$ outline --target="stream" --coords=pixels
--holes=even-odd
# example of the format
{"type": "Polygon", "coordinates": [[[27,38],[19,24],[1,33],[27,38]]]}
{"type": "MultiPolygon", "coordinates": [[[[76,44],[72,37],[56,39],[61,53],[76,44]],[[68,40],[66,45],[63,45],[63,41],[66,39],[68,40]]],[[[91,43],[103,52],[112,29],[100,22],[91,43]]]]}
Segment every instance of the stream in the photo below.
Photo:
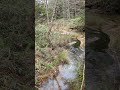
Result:
{"type": "MultiPolygon", "coordinates": [[[[120,77],[120,71],[118,67],[118,64],[115,59],[113,55],[109,51],[109,47],[110,37],[105,33],[98,31],[88,29],[90,30],[86,30],[86,45],[85,50],[82,48],[77,48],[72,45],[76,42],[72,42],[68,44],[70,45],[69,48],[67,49],[68,55],[67,53],[67,57],[69,64],[60,64],[58,67],[59,72],[57,76],[55,78],[51,78],[51,77],[46,81],[43,83],[39,89],[40,90],[80,90],[80,88],[78,89],[74,89],[74,87],[73,85],[72,87],[70,83],[78,78],[77,74],[77,70],[79,66],[83,66],[84,62],[84,58],[85,60],[85,81],[85,86],[86,90],[119,90],[119,83],[117,79],[119,77],[120,77]]],[[[84,67],[81,67],[78,69],[82,69],[84,67]]],[[[79,85],[80,87],[80,83],[78,83],[79,85]]],[[[77,84],[76,81],[75,84],[77,84]]],[[[82,73],[81,74],[82,76],[82,73]]]]}
{"type": "Polygon", "coordinates": [[[78,65],[79,63],[79,66],[82,66],[84,62],[85,53],[84,49],[78,48],[76,48],[71,45],[67,51],[68,54],[67,55],[68,63],[70,64],[62,64],[58,66],[59,72],[59,73],[55,78],[51,78],[51,77],[46,81],[43,83],[39,90],[73,90],[74,87],[71,87],[70,84],[71,81],[76,79],[77,77],[78,79],[77,73],[78,65]]]}
{"type": "Polygon", "coordinates": [[[86,69],[85,75],[86,81],[85,85],[87,90],[119,90],[119,85],[116,78],[117,77],[120,75],[119,72],[118,63],[116,63],[115,58],[110,54],[108,50],[109,48],[109,44],[110,40],[109,36],[105,33],[99,31],[93,30],[88,29],[87,31],[86,29],[86,50],[85,48],[86,52],[85,52],[86,57],[85,61],[86,69]]]}

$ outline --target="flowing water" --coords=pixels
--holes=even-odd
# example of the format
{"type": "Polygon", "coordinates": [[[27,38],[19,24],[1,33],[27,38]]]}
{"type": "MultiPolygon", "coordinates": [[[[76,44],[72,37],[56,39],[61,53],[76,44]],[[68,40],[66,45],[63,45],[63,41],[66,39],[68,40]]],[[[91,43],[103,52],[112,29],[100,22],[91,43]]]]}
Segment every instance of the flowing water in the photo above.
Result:
{"type": "Polygon", "coordinates": [[[67,57],[68,61],[69,64],[63,64],[59,65],[59,74],[54,78],[50,78],[42,84],[42,85],[39,90],[71,90],[71,89],[73,90],[72,88],[74,88],[74,87],[71,88],[70,83],[70,81],[76,79],[78,76],[77,75],[78,63],[81,67],[83,65],[84,61],[85,54],[84,51],[85,53],[84,49],[76,48],[75,48],[72,46],[71,45],[67,51],[68,51],[67,57]]]}
{"type": "MultiPolygon", "coordinates": [[[[116,78],[115,80],[117,74],[116,71],[118,67],[117,68],[117,63],[116,63],[114,58],[113,57],[108,51],[108,47],[110,40],[109,36],[106,34],[102,32],[93,30],[90,30],[86,31],[86,37],[87,35],[86,40],[87,38],[86,44],[87,42],[86,47],[86,57],[85,61],[86,69],[85,75],[86,81],[86,89],[89,90],[119,90],[118,87],[116,80],[116,78]]],[[[118,70],[117,72],[119,72],[118,70]]]]}
{"type": "MultiPolygon", "coordinates": [[[[77,74],[78,64],[81,66],[83,66],[84,62],[84,58],[85,60],[86,69],[85,72],[85,77],[86,81],[85,86],[87,90],[119,90],[116,85],[116,81],[115,79],[116,75],[117,75],[120,76],[117,74],[116,74],[116,70],[118,70],[116,66],[116,63],[112,55],[107,52],[106,49],[108,49],[109,40],[109,36],[108,36],[104,33],[102,33],[98,31],[91,31],[85,36],[89,36],[85,38],[87,39],[86,43],[86,53],[84,49],[80,48],[76,48],[71,45],[75,43],[75,42],[70,43],[70,47],[69,47],[67,56],[69,64],[63,64],[59,65],[58,70],[59,68],[59,74],[54,78],[50,78],[42,84],[42,85],[39,90],[80,90],[80,88],[78,89],[72,89],[75,87],[70,86],[70,83],[71,81],[76,79],[77,78],[77,74]],[[85,52],[86,54],[86,60],[85,57],[85,52]]],[[[81,69],[82,67],[81,68],[78,69],[81,69]]],[[[80,87],[80,84],[79,85],[80,87]]]]}

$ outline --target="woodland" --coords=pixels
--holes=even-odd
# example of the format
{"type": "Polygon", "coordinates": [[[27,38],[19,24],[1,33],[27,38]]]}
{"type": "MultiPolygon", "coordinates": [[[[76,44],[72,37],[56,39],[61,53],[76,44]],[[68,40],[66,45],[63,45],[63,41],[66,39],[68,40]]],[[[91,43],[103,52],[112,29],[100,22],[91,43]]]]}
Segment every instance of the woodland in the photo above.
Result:
{"type": "Polygon", "coordinates": [[[101,0],[89,0],[83,1],[85,0],[38,0],[35,4],[35,17],[36,15],[35,24],[35,58],[36,56],[35,63],[35,69],[36,77],[35,75],[36,83],[36,89],[41,90],[45,90],[49,89],[54,90],[86,90],[84,89],[93,90],[119,90],[119,73],[120,69],[119,64],[119,40],[118,42],[120,32],[119,31],[119,19],[120,21],[119,13],[120,15],[119,8],[119,0],[111,1],[113,0],[105,0],[107,1],[101,0]]]}
{"type": "Polygon", "coordinates": [[[82,69],[84,66],[84,60],[83,62],[84,57],[84,40],[85,36],[83,30],[84,32],[85,6],[85,1],[83,0],[37,0],[35,4],[35,69],[36,77],[35,75],[36,81],[36,88],[39,89],[48,90],[46,89],[65,90],[63,89],[79,90],[82,86],[82,79],[83,74],[82,73],[82,69]],[[81,57],[80,59],[80,55],[83,55],[81,57]],[[81,40],[83,41],[81,43],[80,39],[81,40]],[[82,47],[83,51],[81,49],[82,47]]]}
{"type": "Polygon", "coordinates": [[[108,90],[119,90],[120,84],[120,40],[120,0],[58,0],[5,0],[0,0],[0,62],[0,90],[54,90],[108,90]]]}

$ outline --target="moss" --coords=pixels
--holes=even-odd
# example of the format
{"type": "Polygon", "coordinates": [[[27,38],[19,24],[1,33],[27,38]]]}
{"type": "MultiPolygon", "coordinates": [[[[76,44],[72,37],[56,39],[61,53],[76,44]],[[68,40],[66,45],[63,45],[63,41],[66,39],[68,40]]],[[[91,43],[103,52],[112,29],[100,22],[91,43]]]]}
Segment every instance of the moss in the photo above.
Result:
{"type": "Polygon", "coordinates": [[[78,40],[77,39],[75,44],[73,44],[73,47],[78,48],[80,47],[81,42],[78,40]]]}

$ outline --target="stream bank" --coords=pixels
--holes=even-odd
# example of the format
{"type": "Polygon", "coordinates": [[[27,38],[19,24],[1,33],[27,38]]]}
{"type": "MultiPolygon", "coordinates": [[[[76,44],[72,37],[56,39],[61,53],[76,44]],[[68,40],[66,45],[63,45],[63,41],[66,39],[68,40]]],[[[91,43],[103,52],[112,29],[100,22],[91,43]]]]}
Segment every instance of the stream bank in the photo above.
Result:
{"type": "Polygon", "coordinates": [[[117,79],[115,78],[119,76],[119,69],[118,64],[115,59],[111,53],[109,53],[109,44],[111,40],[110,41],[110,36],[107,34],[99,30],[98,30],[87,28],[86,31],[86,50],[85,48],[86,52],[85,52],[86,57],[85,61],[86,69],[85,75],[86,81],[86,89],[89,90],[119,90],[119,84],[117,79]]]}
{"type": "Polygon", "coordinates": [[[66,49],[68,64],[60,64],[58,67],[58,71],[55,71],[59,73],[57,75],[53,77],[49,77],[48,80],[44,81],[40,87],[39,90],[53,90],[51,89],[56,90],[79,90],[80,88],[81,82],[79,81],[80,79],[79,75],[81,75],[82,77],[83,72],[82,74],[82,70],[84,62],[85,53],[84,49],[78,48],[76,48],[72,46],[73,44],[71,46],[71,43],[68,44],[69,46],[67,50],[66,49]],[[75,85],[76,84],[78,85],[75,85]],[[77,87],[74,87],[75,86],[77,87]]]}
{"type": "MultiPolygon", "coordinates": [[[[65,30],[59,31],[53,31],[51,32],[52,36],[51,37],[52,43],[54,47],[53,48],[47,47],[48,48],[43,47],[42,49],[44,50],[39,49],[39,46],[35,49],[40,53],[36,53],[36,77],[35,75],[36,83],[36,89],[39,90],[52,90],[50,89],[59,90],[79,90],[80,88],[83,76],[82,77],[83,73],[82,72],[84,60],[85,54],[84,48],[85,42],[84,44],[85,39],[84,32],[79,32],[76,30],[71,30],[67,31],[65,28],[65,30]]],[[[41,38],[38,34],[38,40],[41,38]]],[[[39,33],[39,29],[41,26],[37,28],[39,33]]],[[[47,31],[43,33],[45,34],[47,31]]],[[[45,28],[44,26],[41,27],[45,28]]],[[[39,43],[37,44],[39,45],[39,43]]],[[[41,31],[42,33],[42,30],[41,31]]],[[[44,40],[44,37],[43,38],[44,40]]]]}

